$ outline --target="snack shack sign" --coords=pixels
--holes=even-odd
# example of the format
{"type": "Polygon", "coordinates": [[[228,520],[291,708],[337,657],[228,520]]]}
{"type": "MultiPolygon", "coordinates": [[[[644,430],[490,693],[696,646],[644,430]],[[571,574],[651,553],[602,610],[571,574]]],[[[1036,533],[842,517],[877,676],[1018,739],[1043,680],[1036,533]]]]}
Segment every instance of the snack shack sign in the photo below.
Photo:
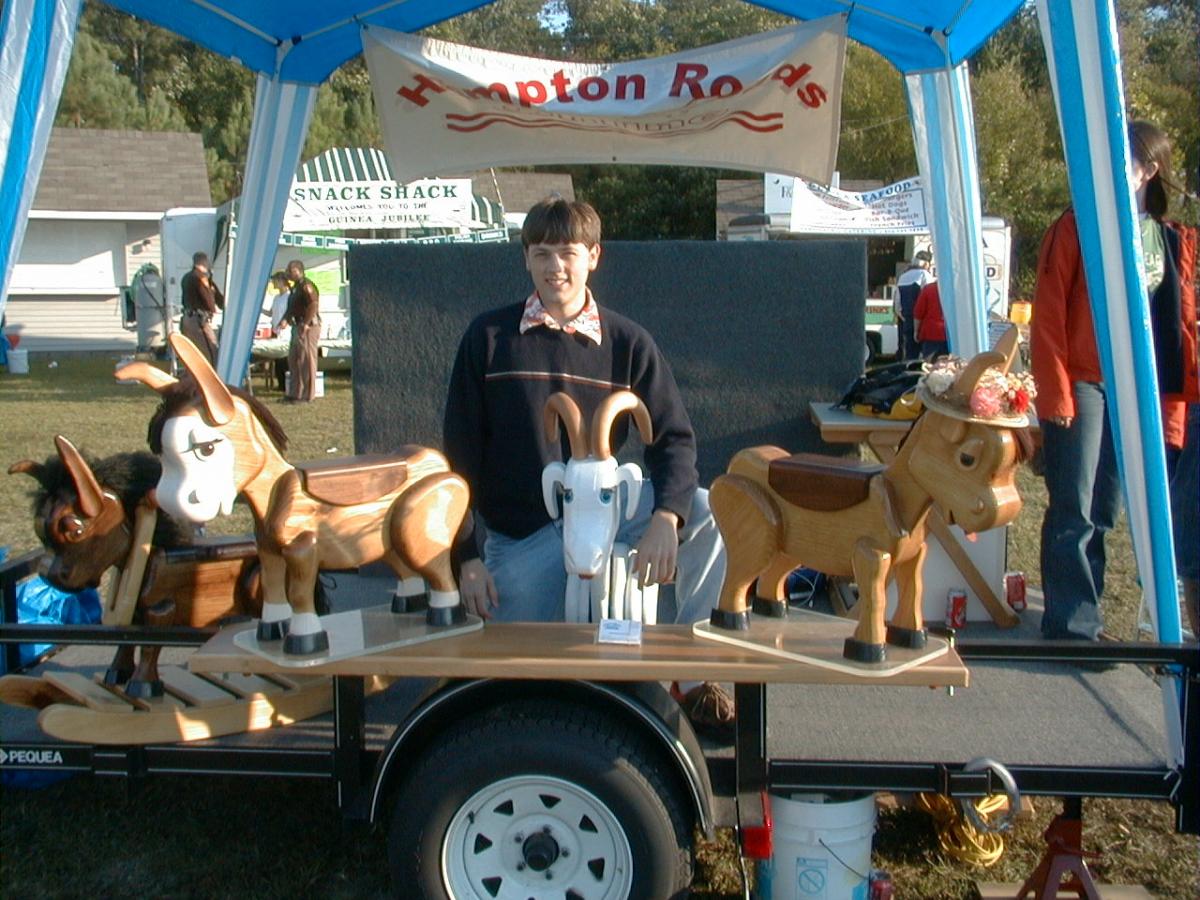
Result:
{"type": "Polygon", "coordinates": [[[603,162],[713,166],[785,173],[827,183],[833,174],[837,145],[845,38],[845,17],[837,15],[746,38],[653,59],[615,64],[578,64],[498,53],[373,27],[363,30],[363,43],[393,174],[402,181],[453,171],[500,165],[603,162]]]}

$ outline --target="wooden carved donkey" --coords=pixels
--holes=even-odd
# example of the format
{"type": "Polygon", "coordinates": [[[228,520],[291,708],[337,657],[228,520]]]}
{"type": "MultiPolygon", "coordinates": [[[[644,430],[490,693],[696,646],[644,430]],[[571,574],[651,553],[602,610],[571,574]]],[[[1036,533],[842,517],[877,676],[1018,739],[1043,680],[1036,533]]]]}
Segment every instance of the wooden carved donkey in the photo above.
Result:
{"type": "MultiPolygon", "coordinates": [[[[163,508],[183,519],[200,524],[230,510],[238,493],[247,500],[254,516],[264,595],[263,613],[257,631],[260,642],[284,639],[285,654],[311,654],[328,650],[328,637],[314,609],[314,590],[320,568],[348,569],[379,560],[387,561],[405,585],[422,575],[431,587],[426,621],[439,627],[465,620],[449,553],[468,506],[468,486],[435,450],[405,445],[395,456],[362,456],[294,467],[285,460],[286,437],[270,412],[248,393],[226,386],[191,341],[175,333],[170,343],[190,376],[179,381],[147,364],[135,362],[118,369],[118,377],[135,379],[155,389],[164,398],[150,426],[151,449],[159,454],[163,468],[156,495],[163,508]]],[[[403,612],[406,598],[395,598],[392,609],[403,612]]]]}
{"type": "Polygon", "coordinates": [[[1014,483],[1015,466],[1031,452],[1023,410],[1029,396],[1013,407],[994,408],[996,379],[1004,379],[1016,352],[1016,332],[1013,328],[992,351],[979,354],[936,394],[929,389],[929,375],[918,392],[926,408],[887,467],[806,454],[791,456],[778,447],[758,447],[740,451],[710,489],[710,504],[728,550],[728,569],[712,624],[729,629],[748,628],[747,593],[754,580],[767,599],[782,600],[786,575],[801,564],[834,576],[853,576],[860,588],[859,621],[853,636],[845,641],[844,656],[860,662],[878,662],[885,658],[884,642],[918,649],[927,641],[922,614],[922,567],[925,556],[926,522],[932,503],[938,503],[948,520],[971,533],[1009,524],[1022,504],[1014,483]],[[887,579],[896,578],[900,602],[891,623],[884,627],[887,579]],[[988,415],[976,414],[981,382],[986,382],[988,415]]]}
{"type": "MultiPolygon", "coordinates": [[[[118,569],[103,608],[102,623],[117,626],[138,622],[153,626],[181,625],[206,626],[234,616],[259,614],[261,598],[256,592],[258,566],[253,542],[245,539],[193,540],[189,530],[155,509],[148,499],[162,472],[158,460],[149,453],[123,453],[90,462],[62,435],[55,437],[57,455],[42,462],[21,459],[7,470],[34,478],[39,486],[34,495],[34,527],[46,551],[38,568],[43,578],[59,590],[72,591],[98,587],[107,569],[118,569]]],[[[133,645],[122,645],[105,674],[106,684],[121,685],[130,696],[151,697],[163,694],[157,666],[161,647],[143,647],[135,665],[133,645]]]]}

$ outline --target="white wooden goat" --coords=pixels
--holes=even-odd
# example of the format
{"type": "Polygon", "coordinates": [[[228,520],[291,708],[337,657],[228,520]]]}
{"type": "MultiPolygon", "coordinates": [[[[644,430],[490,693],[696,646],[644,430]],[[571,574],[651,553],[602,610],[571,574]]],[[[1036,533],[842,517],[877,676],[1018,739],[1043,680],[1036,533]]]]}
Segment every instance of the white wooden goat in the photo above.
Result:
{"type": "Polygon", "coordinates": [[[632,463],[618,465],[611,451],[611,429],[619,414],[630,412],[645,444],[652,442],[652,428],[649,413],[640,399],[630,391],[621,391],[608,396],[595,411],[589,439],[578,405],[566,393],[558,392],[548,398],[543,414],[547,439],[558,441],[560,423],[567,433],[572,455],[566,463],[552,462],[545,467],[542,477],[543,500],[552,519],[560,515],[559,499],[561,491],[563,528],[564,563],[568,577],[565,600],[565,619],[578,622],[606,618],[627,618],[654,625],[657,620],[657,585],[639,587],[636,577],[636,551],[623,544],[614,544],[621,517],[621,484],[625,484],[624,518],[632,519],[640,501],[642,476],[640,467],[632,463]]]}

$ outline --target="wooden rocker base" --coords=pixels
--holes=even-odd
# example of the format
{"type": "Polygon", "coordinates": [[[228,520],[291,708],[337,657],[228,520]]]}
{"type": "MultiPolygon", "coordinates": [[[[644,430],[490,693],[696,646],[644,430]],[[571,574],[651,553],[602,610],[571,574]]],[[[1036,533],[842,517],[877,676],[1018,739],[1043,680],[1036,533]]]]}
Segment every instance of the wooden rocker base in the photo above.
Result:
{"type": "Polygon", "coordinates": [[[713,627],[708,621],[697,622],[693,627],[693,634],[699,638],[724,642],[755,651],[845,673],[869,677],[886,678],[946,654],[949,648],[947,641],[931,636],[925,648],[917,649],[888,646],[885,661],[861,664],[842,657],[844,640],[852,636],[857,623],[837,617],[792,607],[786,619],[752,617],[748,630],[735,631],[713,627]]]}
{"type": "MultiPolygon", "coordinates": [[[[40,678],[12,675],[0,679],[0,700],[11,705],[40,709],[38,725],[45,734],[61,740],[104,745],[138,745],[185,742],[290,724],[332,710],[333,700],[330,678],[319,676],[196,675],[174,665],[161,668],[164,696],[148,699],[130,697],[74,671],[49,671],[40,678]]],[[[375,677],[367,681],[367,692],[382,690],[391,680],[375,677]]]]}
{"type": "Polygon", "coordinates": [[[484,620],[468,613],[461,624],[436,627],[429,625],[425,612],[395,614],[389,604],[320,617],[321,624],[328,637],[328,650],[301,657],[286,654],[280,642],[260,643],[251,629],[234,635],[234,643],[237,647],[265,658],[284,668],[304,668],[387,650],[464,634],[482,629],[484,620]]]}

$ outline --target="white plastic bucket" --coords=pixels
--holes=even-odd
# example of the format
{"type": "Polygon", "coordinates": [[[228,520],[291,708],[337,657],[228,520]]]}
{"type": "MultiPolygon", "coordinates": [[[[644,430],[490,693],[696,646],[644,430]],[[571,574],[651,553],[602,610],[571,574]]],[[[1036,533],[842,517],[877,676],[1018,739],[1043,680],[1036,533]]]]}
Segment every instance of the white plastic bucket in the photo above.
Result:
{"type": "Polygon", "coordinates": [[[29,367],[28,350],[24,349],[11,349],[7,351],[7,366],[10,374],[29,374],[29,367]]]}
{"type": "MultiPolygon", "coordinates": [[[[315,388],[314,399],[325,397],[325,372],[318,372],[316,375],[316,384],[315,388]]],[[[285,373],[285,394],[290,396],[291,390],[292,373],[289,371],[285,373]]]]}
{"type": "Polygon", "coordinates": [[[871,849],[876,817],[875,794],[796,794],[786,797],[772,794],[770,798],[773,827],[773,851],[771,859],[759,866],[759,893],[770,900],[868,900],[871,863],[871,849]]]}

